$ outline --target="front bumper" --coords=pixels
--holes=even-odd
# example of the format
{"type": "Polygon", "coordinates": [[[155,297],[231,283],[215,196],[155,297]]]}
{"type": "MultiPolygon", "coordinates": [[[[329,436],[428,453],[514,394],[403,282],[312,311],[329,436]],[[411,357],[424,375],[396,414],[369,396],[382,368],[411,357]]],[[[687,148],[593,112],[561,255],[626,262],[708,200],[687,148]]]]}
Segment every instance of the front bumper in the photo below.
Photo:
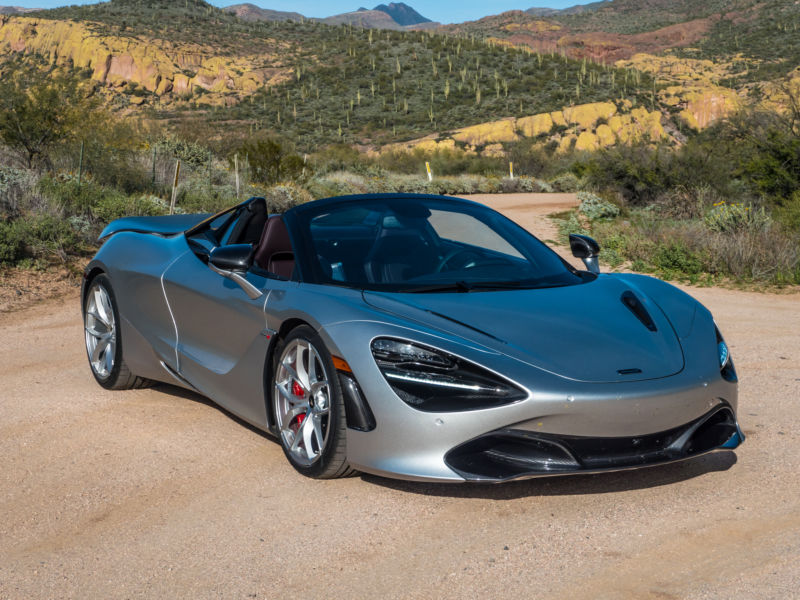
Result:
{"type": "Polygon", "coordinates": [[[451,450],[445,457],[446,464],[467,481],[484,482],[500,482],[515,479],[564,474],[590,473],[628,469],[661,464],[683,460],[720,449],[734,449],[745,440],[730,406],[723,404],[688,424],[658,433],[631,437],[590,437],[544,434],[514,429],[500,429],[478,437],[451,450]]]}

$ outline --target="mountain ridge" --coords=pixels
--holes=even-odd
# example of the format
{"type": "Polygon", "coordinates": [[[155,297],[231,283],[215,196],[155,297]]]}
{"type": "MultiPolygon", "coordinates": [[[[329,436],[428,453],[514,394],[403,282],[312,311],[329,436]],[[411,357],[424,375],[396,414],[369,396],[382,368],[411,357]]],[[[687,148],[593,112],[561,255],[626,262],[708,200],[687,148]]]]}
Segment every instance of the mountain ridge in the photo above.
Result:
{"type": "Polygon", "coordinates": [[[340,25],[344,24],[368,28],[399,30],[423,27],[427,28],[441,25],[423,16],[412,7],[404,3],[381,4],[372,9],[361,7],[353,11],[324,17],[308,17],[296,12],[277,11],[263,8],[251,3],[238,4],[227,6],[222,9],[246,21],[286,21],[290,20],[299,21],[306,20],[315,21],[331,25],[340,25]]]}
{"type": "Polygon", "coordinates": [[[279,11],[262,8],[251,3],[243,3],[224,7],[223,10],[234,14],[238,17],[246,21],[286,21],[291,20],[300,21],[305,19],[304,15],[296,12],[279,11]]]}
{"type": "Polygon", "coordinates": [[[9,15],[16,15],[23,14],[40,10],[41,9],[35,8],[28,8],[16,6],[0,6],[0,14],[9,15]]]}

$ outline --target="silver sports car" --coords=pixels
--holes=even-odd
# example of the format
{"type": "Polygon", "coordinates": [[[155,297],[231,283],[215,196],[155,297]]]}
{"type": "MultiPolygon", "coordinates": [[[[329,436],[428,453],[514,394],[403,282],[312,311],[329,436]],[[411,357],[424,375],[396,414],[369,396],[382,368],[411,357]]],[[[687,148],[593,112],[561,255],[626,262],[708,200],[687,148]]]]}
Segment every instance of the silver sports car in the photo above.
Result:
{"type": "Polygon", "coordinates": [[[709,311],[687,294],[657,279],[633,274],[600,274],[597,264],[598,246],[590,237],[571,236],[572,251],[588,268],[578,271],[531,234],[488,207],[462,199],[422,195],[367,195],[331,198],[298,206],[281,215],[270,215],[264,199],[256,197],[219,214],[124,218],[111,223],[101,235],[102,247],[86,269],[82,293],[86,348],[93,375],[104,388],[125,390],[159,380],[199,392],[246,421],[278,438],[291,465],[307,477],[332,478],[360,471],[407,479],[437,481],[499,481],[540,476],[619,470],[683,460],[716,450],[736,448],[744,439],[737,422],[737,377],[728,348],[709,311]]]}

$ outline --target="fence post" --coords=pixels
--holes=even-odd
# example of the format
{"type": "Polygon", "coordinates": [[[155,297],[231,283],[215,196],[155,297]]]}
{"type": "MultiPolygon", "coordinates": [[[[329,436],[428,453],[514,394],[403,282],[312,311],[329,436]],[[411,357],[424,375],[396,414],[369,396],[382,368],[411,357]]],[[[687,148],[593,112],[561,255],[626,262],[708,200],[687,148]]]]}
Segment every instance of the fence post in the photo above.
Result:
{"type": "Polygon", "coordinates": [[[509,162],[509,169],[510,179],[513,180],[514,178],[513,162],[509,162]]]}
{"type": "Polygon", "coordinates": [[[426,161],[426,167],[428,178],[428,179],[431,183],[433,180],[433,174],[431,169],[430,162],[426,161]]]}
{"type": "Polygon", "coordinates": [[[78,178],[78,184],[80,187],[82,180],[83,161],[84,157],[84,147],[85,143],[82,139],[81,143],[79,163],[78,178]]]}
{"type": "Polygon", "coordinates": [[[174,177],[170,207],[170,215],[174,214],[175,205],[176,201],[177,193],[177,188],[180,171],[181,162],[179,158],[176,163],[175,175],[174,177]]]}
{"type": "Polygon", "coordinates": [[[236,153],[234,157],[235,171],[235,175],[236,195],[237,201],[240,197],[240,181],[239,177],[238,158],[238,153],[236,153]]]}

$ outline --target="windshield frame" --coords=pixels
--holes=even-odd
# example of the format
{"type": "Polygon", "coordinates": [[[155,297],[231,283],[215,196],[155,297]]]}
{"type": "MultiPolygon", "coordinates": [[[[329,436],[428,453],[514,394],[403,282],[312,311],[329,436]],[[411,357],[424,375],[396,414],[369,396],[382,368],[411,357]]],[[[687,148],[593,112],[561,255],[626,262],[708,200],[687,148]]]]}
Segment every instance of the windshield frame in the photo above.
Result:
{"type": "MultiPolygon", "coordinates": [[[[577,269],[535,236],[507,217],[483,204],[465,199],[445,196],[420,194],[367,194],[363,195],[334,197],[297,206],[286,212],[284,219],[296,244],[296,259],[304,282],[367,291],[390,293],[425,293],[438,282],[424,281],[418,282],[378,283],[335,280],[325,274],[316,257],[317,253],[311,229],[312,220],[330,211],[376,202],[412,200],[423,203],[429,210],[451,209],[456,212],[469,215],[484,223],[493,222],[503,230],[502,235],[493,227],[489,227],[508,242],[507,234],[522,241],[552,261],[553,257],[564,270],[556,275],[564,277],[564,282],[552,283],[553,273],[539,281],[535,279],[508,281],[509,285],[482,286],[480,279],[462,286],[460,281],[451,281],[453,290],[446,290],[448,281],[440,281],[443,291],[498,291],[579,285],[595,279],[595,275],[577,269]]],[[[521,253],[528,264],[534,264],[525,249],[521,253]]],[[[519,251],[516,244],[511,245],[519,251]]]]}

